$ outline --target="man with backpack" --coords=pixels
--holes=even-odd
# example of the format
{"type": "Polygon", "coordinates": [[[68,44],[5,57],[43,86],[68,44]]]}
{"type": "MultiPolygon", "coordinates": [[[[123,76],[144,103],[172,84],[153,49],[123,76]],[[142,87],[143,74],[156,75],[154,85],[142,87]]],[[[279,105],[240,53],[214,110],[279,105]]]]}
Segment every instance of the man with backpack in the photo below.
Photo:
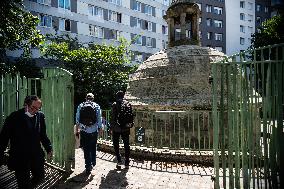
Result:
{"type": "Polygon", "coordinates": [[[91,92],[86,95],[86,101],[80,104],[77,109],[76,116],[76,125],[75,134],[78,135],[80,134],[81,139],[80,140],[80,145],[83,149],[85,162],[86,174],[90,174],[92,169],[96,164],[96,149],[97,143],[98,133],[102,127],[102,123],[101,112],[100,106],[96,103],[94,101],[94,96],[91,92]]]}
{"type": "Polygon", "coordinates": [[[112,106],[111,119],[111,129],[110,127],[113,137],[113,144],[115,153],[117,160],[117,169],[121,169],[122,163],[121,154],[120,156],[119,147],[119,139],[121,135],[124,144],[125,156],[125,169],[129,169],[129,165],[130,147],[129,142],[130,128],[133,127],[134,116],[133,115],[132,107],[130,103],[124,99],[124,92],[120,91],[119,90],[116,94],[116,102],[114,102],[112,106]]]}

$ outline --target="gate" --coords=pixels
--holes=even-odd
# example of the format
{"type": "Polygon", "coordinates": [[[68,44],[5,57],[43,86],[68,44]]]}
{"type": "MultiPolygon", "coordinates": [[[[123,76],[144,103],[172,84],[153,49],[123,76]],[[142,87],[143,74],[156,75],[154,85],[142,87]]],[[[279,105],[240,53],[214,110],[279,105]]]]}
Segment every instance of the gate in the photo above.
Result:
{"type": "Polygon", "coordinates": [[[28,95],[35,94],[41,98],[43,102],[42,110],[45,114],[47,127],[47,133],[52,143],[54,155],[53,159],[50,163],[66,171],[71,171],[71,168],[74,167],[75,159],[75,142],[73,137],[74,113],[74,88],[72,80],[72,74],[63,69],[55,68],[42,68],[43,78],[23,78],[18,75],[8,75],[1,76],[0,88],[1,92],[0,97],[0,116],[0,128],[1,128],[6,117],[12,112],[23,107],[24,98],[28,95]]]}
{"type": "Polygon", "coordinates": [[[284,156],[283,152],[284,148],[283,122],[284,94],[283,90],[284,80],[284,44],[280,44],[247,51],[227,58],[220,62],[214,63],[212,67],[213,77],[213,125],[214,139],[213,143],[214,151],[215,188],[284,188],[283,168],[284,156]]]}

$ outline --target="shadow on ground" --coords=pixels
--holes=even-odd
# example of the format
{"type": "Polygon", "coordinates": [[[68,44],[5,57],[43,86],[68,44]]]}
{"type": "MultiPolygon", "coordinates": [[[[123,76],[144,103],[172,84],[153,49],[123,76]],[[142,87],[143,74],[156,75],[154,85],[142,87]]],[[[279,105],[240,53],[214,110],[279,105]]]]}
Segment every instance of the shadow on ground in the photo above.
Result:
{"type": "Polygon", "coordinates": [[[126,176],[126,174],[128,170],[126,169],[113,169],[115,170],[110,170],[106,176],[105,177],[101,177],[101,183],[99,187],[100,189],[111,188],[120,188],[120,187],[124,188],[129,185],[128,184],[126,176]]]}
{"type": "MultiPolygon", "coordinates": [[[[53,168],[46,165],[45,168],[46,174],[45,179],[41,184],[37,186],[37,189],[46,189],[54,187],[60,180],[64,180],[64,179],[69,176],[65,173],[59,170],[53,168]]],[[[18,188],[17,185],[17,183],[15,177],[14,171],[10,171],[6,165],[2,165],[1,167],[0,165],[0,188],[3,189],[14,189],[18,188]]]]}

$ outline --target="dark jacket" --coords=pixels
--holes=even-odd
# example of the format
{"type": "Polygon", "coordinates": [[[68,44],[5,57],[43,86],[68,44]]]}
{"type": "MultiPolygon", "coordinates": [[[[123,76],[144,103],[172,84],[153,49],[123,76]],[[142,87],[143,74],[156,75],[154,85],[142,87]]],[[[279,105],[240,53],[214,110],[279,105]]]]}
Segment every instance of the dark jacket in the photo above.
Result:
{"type": "MultiPolygon", "coordinates": [[[[117,125],[118,121],[118,119],[119,107],[122,102],[118,101],[117,101],[112,104],[111,117],[110,124],[111,122],[111,130],[114,132],[122,133],[125,132],[130,132],[130,128],[125,127],[122,125],[121,127],[118,123],[117,125]]],[[[124,100],[122,100],[126,102],[128,101],[124,100]]],[[[133,123],[133,120],[132,121],[133,123]]]]}
{"type": "Polygon", "coordinates": [[[3,127],[0,134],[0,161],[3,160],[4,152],[7,147],[9,140],[10,142],[9,157],[8,162],[8,166],[10,170],[17,170],[22,169],[29,168],[33,161],[40,161],[44,162],[44,152],[40,145],[42,144],[48,154],[52,149],[51,143],[46,134],[46,130],[45,117],[42,112],[37,112],[34,117],[30,118],[26,115],[24,109],[21,109],[10,114],[6,119],[3,127]]]}

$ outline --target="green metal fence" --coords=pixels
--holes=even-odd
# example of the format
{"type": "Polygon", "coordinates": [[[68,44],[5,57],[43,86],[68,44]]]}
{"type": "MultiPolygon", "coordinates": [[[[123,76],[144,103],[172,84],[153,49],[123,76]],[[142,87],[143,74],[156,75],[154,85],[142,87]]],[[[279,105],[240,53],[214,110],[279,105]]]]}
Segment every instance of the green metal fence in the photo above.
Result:
{"type": "MultiPolygon", "coordinates": [[[[213,149],[213,134],[212,111],[210,110],[165,111],[139,111],[135,110],[134,128],[132,128],[130,138],[130,142],[132,146],[141,146],[151,148],[163,149],[184,150],[194,150],[198,151],[211,150],[213,149]],[[139,128],[141,127],[145,129],[145,140],[142,142],[138,142],[135,139],[135,128],[139,128]]],[[[106,129],[100,139],[107,140],[111,140],[110,132],[109,134],[106,129]]],[[[107,121],[109,120],[110,116],[110,111],[103,111],[103,114],[107,121]]]]}
{"type": "Polygon", "coordinates": [[[74,88],[72,80],[72,75],[68,72],[62,69],[56,68],[44,68],[42,70],[44,77],[42,78],[23,78],[18,75],[13,76],[8,74],[1,76],[0,88],[1,92],[0,97],[0,128],[1,128],[6,117],[12,112],[23,107],[24,98],[28,95],[34,94],[39,95],[43,102],[42,111],[45,113],[47,126],[47,133],[53,145],[54,157],[51,163],[67,171],[71,171],[71,169],[74,165],[75,149],[75,144],[73,132],[74,118],[74,88]]]}
{"type": "Polygon", "coordinates": [[[247,51],[227,58],[220,62],[214,63],[212,67],[213,77],[213,99],[214,151],[215,181],[215,188],[280,188],[284,188],[283,169],[283,163],[284,159],[283,152],[284,146],[283,123],[283,109],[284,95],[283,91],[284,77],[284,44],[280,44],[247,51]]]}

